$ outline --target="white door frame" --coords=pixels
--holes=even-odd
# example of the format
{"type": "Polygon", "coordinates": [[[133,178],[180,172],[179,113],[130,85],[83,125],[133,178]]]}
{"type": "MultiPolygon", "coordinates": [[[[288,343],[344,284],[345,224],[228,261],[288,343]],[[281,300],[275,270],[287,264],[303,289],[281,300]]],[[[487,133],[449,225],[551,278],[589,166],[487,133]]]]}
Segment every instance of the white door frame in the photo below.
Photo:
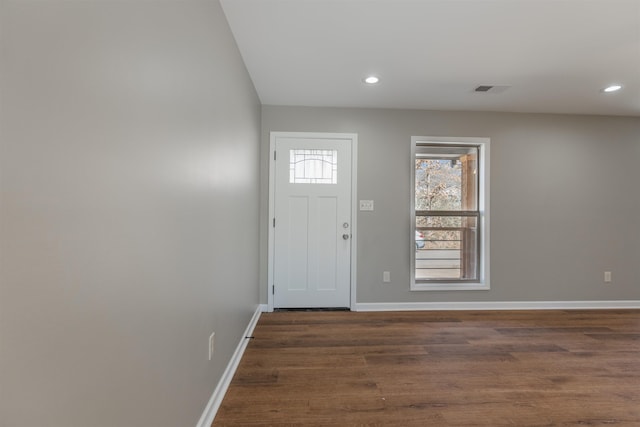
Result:
{"type": "Polygon", "coordinates": [[[351,145],[351,231],[350,248],[351,254],[350,259],[351,263],[350,280],[350,309],[354,312],[356,308],[357,270],[356,266],[357,260],[357,167],[357,133],[325,133],[303,132],[270,132],[269,168],[269,206],[268,229],[268,269],[267,292],[267,308],[270,313],[274,310],[274,299],[273,295],[274,283],[274,233],[273,220],[275,212],[275,162],[274,158],[276,139],[283,138],[343,139],[350,141],[351,145]]]}

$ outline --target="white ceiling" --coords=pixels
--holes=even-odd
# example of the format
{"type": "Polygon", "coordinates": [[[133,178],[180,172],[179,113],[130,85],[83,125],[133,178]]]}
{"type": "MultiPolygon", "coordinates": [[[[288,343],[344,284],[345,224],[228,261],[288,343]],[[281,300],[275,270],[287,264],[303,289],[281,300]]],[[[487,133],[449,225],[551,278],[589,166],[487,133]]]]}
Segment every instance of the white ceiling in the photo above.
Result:
{"type": "Polygon", "coordinates": [[[595,114],[640,116],[640,0],[220,0],[262,103],[268,105],[355,107],[595,114]],[[476,93],[472,90],[479,85],[510,85],[503,93],[476,93]],[[602,93],[600,89],[612,83],[622,83],[624,90],[611,94],[602,93]],[[375,86],[365,86],[361,80],[368,74],[378,75],[382,81],[375,86]]]}

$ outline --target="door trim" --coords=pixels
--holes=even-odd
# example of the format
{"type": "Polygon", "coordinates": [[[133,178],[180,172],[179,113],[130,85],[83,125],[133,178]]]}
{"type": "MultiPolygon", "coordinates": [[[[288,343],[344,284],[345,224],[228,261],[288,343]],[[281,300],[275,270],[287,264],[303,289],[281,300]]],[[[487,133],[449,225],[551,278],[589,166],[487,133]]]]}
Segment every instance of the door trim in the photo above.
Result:
{"type": "Polygon", "coordinates": [[[356,311],[357,267],[357,168],[357,133],[326,133],[304,132],[270,132],[269,167],[269,193],[268,208],[269,212],[267,221],[268,231],[268,256],[267,305],[267,311],[271,313],[274,309],[273,289],[274,285],[274,232],[273,221],[275,210],[275,162],[274,157],[276,140],[287,138],[340,139],[348,140],[351,144],[351,207],[350,211],[351,219],[350,259],[351,263],[350,272],[350,307],[351,311],[356,311]]]}

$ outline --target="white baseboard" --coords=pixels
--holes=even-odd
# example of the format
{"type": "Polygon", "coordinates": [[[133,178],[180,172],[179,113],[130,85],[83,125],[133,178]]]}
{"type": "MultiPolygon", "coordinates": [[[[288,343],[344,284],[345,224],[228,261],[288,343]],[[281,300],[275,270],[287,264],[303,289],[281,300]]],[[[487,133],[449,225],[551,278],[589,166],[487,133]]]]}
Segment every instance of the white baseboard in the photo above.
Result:
{"type": "Polygon", "coordinates": [[[196,427],[210,427],[222,402],[222,401],[245,350],[249,340],[245,338],[252,335],[254,329],[260,317],[261,313],[267,311],[267,306],[264,304],[259,304],[245,331],[241,337],[238,345],[235,351],[215,389],[196,427]]]}
{"type": "Polygon", "coordinates": [[[564,309],[640,309],[640,300],[620,300],[616,301],[519,301],[497,302],[423,302],[377,303],[356,303],[356,311],[426,311],[431,310],[435,311],[454,310],[541,310],[564,309]]]}

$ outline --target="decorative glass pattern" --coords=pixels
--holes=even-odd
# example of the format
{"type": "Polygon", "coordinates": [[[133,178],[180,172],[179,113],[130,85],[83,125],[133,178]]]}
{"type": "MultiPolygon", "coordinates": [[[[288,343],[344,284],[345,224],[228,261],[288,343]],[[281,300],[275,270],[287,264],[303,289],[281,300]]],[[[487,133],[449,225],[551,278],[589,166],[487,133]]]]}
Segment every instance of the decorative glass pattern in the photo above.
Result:
{"type": "Polygon", "coordinates": [[[321,150],[295,149],[290,151],[290,183],[299,184],[337,184],[337,150],[321,150]]]}

